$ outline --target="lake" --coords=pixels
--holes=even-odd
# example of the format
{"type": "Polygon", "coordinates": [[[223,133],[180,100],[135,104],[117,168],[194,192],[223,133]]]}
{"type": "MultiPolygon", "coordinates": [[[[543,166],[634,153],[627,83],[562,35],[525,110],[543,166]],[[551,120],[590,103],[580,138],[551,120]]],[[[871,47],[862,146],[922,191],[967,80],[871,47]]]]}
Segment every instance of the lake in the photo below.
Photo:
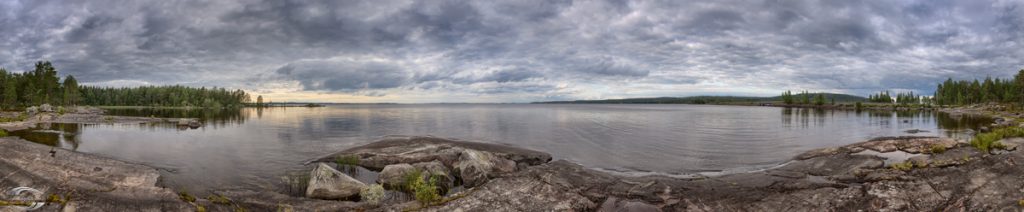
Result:
{"type": "Polygon", "coordinates": [[[281,177],[308,169],[302,162],[327,154],[376,140],[387,135],[428,135],[466,140],[507,144],[551,153],[557,159],[565,159],[593,168],[626,175],[662,174],[679,175],[739,172],[768,168],[784,163],[797,154],[811,149],[843,145],[881,136],[910,135],[960,137],[965,131],[992,122],[980,117],[956,117],[934,112],[895,112],[827,110],[769,107],[688,105],[602,105],[506,104],[424,104],[420,105],[335,105],[313,108],[277,108],[229,110],[180,110],[124,109],[110,110],[108,114],[117,115],[200,118],[205,125],[197,129],[185,129],[166,124],[118,125],[55,124],[12,133],[34,142],[146,164],[160,169],[165,177],[162,183],[173,188],[202,194],[209,188],[243,188],[282,189],[281,177]],[[907,130],[924,130],[913,135],[907,130]]]}

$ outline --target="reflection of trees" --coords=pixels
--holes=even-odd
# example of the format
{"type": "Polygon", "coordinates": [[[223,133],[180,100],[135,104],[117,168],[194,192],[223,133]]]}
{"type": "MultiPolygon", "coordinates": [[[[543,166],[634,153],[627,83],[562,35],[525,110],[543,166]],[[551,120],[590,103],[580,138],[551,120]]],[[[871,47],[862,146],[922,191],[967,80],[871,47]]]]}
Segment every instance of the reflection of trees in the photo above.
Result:
{"type": "MultiPolygon", "coordinates": [[[[169,109],[147,108],[135,108],[131,109],[111,109],[106,111],[110,115],[126,116],[149,117],[174,118],[198,118],[205,125],[211,125],[221,127],[230,124],[243,124],[249,117],[251,113],[251,109],[243,108],[206,109],[169,109]]],[[[263,111],[256,111],[261,114],[263,111]]]]}
{"type": "Polygon", "coordinates": [[[949,129],[961,130],[966,129],[977,129],[988,124],[992,123],[992,119],[987,117],[968,115],[954,115],[947,113],[936,113],[936,119],[937,123],[940,128],[949,129]]]}

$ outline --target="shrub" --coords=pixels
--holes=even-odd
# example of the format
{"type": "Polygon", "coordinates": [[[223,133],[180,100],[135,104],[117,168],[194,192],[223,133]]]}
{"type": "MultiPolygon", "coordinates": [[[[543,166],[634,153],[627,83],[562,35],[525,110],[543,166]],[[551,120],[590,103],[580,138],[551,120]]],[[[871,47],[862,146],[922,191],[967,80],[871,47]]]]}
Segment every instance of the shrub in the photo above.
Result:
{"type": "Polygon", "coordinates": [[[1016,127],[1008,127],[1006,128],[1001,128],[995,129],[990,132],[986,133],[982,133],[975,135],[975,138],[971,141],[971,145],[981,151],[986,153],[993,149],[1001,149],[1006,147],[998,141],[1004,138],[1019,137],[1024,137],[1024,128],[1016,127]]]}
{"type": "Polygon", "coordinates": [[[4,137],[8,136],[8,135],[7,131],[6,131],[2,129],[0,129],[0,137],[4,137]]]}
{"type": "Polygon", "coordinates": [[[438,186],[439,176],[433,176],[426,177],[424,176],[425,172],[417,169],[405,175],[404,180],[403,190],[412,193],[416,200],[425,206],[436,202],[441,199],[440,190],[438,186]]]}
{"type": "Polygon", "coordinates": [[[361,201],[371,205],[375,206],[379,205],[384,196],[385,191],[382,185],[378,184],[373,184],[363,188],[360,192],[360,197],[361,201]]]}
{"type": "Polygon", "coordinates": [[[945,152],[946,151],[946,147],[942,145],[938,144],[933,144],[930,149],[930,151],[932,154],[936,154],[945,152]]]}
{"type": "Polygon", "coordinates": [[[913,163],[909,161],[904,161],[906,162],[899,163],[895,163],[890,165],[891,168],[897,170],[903,171],[907,171],[913,169],[914,165],[913,163]]]}

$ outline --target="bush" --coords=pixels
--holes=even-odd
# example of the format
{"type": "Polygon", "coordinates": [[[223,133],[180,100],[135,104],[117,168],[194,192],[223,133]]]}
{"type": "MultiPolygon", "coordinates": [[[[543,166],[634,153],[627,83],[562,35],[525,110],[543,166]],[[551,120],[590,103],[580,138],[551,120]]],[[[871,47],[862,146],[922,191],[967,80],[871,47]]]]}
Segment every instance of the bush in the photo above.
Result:
{"type": "Polygon", "coordinates": [[[892,164],[889,166],[893,169],[902,171],[906,171],[910,170],[914,168],[914,164],[912,162],[908,161],[905,162],[892,164]]]}
{"type": "Polygon", "coordinates": [[[403,190],[412,193],[416,200],[425,206],[436,202],[441,199],[440,190],[438,186],[439,176],[433,176],[425,177],[424,174],[426,173],[418,169],[405,175],[404,180],[403,190]]]}
{"type": "Polygon", "coordinates": [[[1008,127],[1006,128],[1001,128],[995,129],[990,132],[986,133],[982,133],[975,135],[975,138],[971,141],[971,145],[981,151],[986,153],[993,149],[1001,149],[1006,147],[1002,144],[997,141],[1005,138],[1018,137],[1024,137],[1024,128],[1016,127],[1008,127]]]}
{"type": "Polygon", "coordinates": [[[4,137],[8,136],[8,135],[7,131],[6,131],[2,129],[0,129],[0,137],[4,137]]]}
{"type": "Polygon", "coordinates": [[[363,188],[360,192],[360,198],[362,202],[375,206],[379,205],[383,199],[385,190],[382,185],[378,184],[373,184],[363,188]]]}
{"type": "Polygon", "coordinates": [[[946,151],[946,147],[942,145],[938,144],[933,144],[930,149],[930,151],[932,154],[936,154],[945,152],[946,151]]]}

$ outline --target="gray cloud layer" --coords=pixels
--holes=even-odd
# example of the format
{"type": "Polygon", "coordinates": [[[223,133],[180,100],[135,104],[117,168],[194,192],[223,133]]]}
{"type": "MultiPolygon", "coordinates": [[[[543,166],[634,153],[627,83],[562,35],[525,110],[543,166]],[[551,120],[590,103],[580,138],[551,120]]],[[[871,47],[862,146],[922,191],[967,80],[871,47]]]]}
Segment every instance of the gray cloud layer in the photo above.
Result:
{"type": "Polygon", "coordinates": [[[864,94],[884,89],[903,89],[930,93],[936,83],[946,78],[1008,77],[1024,65],[1024,2],[927,0],[915,1],[591,1],[541,0],[477,1],[415,1],[393,0],[359,1],[288,1],[270,0],[186,1],[25,1],[0,1],[0,66],[15,70],[27,69],[37,60],[52,60],[62,72],[76,75],[82,82],[100,85],[177,84],[229,87],[260,91],[268,88],[372,96],[428,95],[461,101],[458,96],[515,96],[517,100],[533,100],[712,94],[751,94],[770,95],[786,89],[805,89],[864,94]]]}

